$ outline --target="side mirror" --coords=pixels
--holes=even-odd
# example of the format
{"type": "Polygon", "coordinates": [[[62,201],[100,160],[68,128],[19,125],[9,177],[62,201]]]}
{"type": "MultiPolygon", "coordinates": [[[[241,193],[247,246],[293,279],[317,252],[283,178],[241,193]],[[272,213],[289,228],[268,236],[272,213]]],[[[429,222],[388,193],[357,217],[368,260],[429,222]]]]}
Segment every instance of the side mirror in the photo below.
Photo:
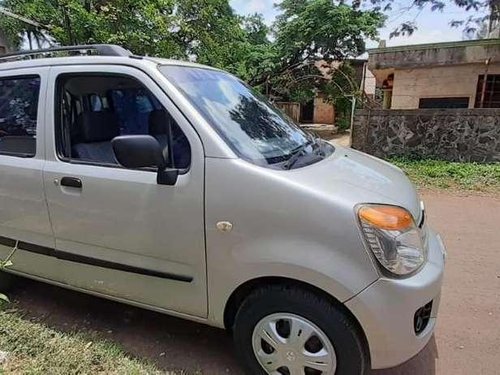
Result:
{"type": "Polygon", "coordinates": [[[129,135],[125,136],[120,136],[116,137],[111,141],[114,153],[117,160],[122,166],[132,169],[150,167],[157,167],[158,171],[157,180],[158,184],[167,185],[175,185],[179,172],[177,169],[170,169],[166,168],[167,164],[160,145],[158,141],[153,137],[149,135],[129,135]]]}

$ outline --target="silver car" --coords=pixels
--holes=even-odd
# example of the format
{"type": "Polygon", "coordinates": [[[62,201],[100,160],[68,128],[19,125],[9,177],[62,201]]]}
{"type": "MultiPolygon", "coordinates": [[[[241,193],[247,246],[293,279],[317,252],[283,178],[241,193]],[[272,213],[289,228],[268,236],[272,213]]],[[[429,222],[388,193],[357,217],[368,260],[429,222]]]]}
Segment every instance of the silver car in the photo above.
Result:
{"type": "Polygon", "coordinates": [[[8,55],[0,59],[0,258],[11,257],[12,264],[0,278],[4,286],[10,273],[231,330],[239,357],[247,373],[283,375],[362,374],[369,370],[396,366],[418,353],[428,342],[434,330],[439,305],[445,250],[439,236],[427,226],[423,206],[414,187],[399,168],[363,153],[333,145],[304,132],[247,85],[228,73],[209,67],[183,62],[136,56],[118,46],[94,45],[8,55]],[[46,57],[69,49],[72,56],[46,57]]]}

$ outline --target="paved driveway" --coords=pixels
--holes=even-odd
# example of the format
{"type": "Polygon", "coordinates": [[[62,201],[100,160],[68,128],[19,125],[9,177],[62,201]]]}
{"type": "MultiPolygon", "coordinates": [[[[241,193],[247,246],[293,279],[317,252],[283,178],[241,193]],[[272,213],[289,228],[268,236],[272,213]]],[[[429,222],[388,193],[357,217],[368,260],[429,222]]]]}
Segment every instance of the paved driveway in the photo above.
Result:
{"type": "MultiPolygon", "coordinates": [[[[449,254],[441,304],[441,309],[435,339],[416,357],[398,368],[381,371],[374,371],[372,375],[451,374],[500,374],[500,198],[452,195],[428,192],[424,196],[431,225],[443,235],[449,254]]],[[[12,295],[29,316],[38,318],[53,327],[63,330],[93,330],[119,343],[133,355],[150,359],[165,370],[184,369],[191,373],[216,374],[241,374],[235,359],[230,338],[222,331],[197,324],[130,307],[34,282],[26,282],[12,295]]]]}

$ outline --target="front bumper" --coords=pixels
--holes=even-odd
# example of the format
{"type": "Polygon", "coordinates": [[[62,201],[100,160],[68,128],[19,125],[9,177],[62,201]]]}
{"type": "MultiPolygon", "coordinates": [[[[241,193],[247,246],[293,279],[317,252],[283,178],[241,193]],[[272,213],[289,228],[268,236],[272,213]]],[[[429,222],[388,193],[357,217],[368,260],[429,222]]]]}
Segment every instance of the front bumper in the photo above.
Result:
{"type": "Polygon", "coordinates": [[[365,333],[369,345],[372,368],[376,369],[394,367],[410,359],[423,349],[431,337],[434,330],[439,303],[446,253],[443,243],[438,235],[428,229],[428,260],[425,266],[415,275],[406,279],[393,279],[382,277],[359,294],[348,301],[345,304],[358,320],[365,333]],[[414,323],[414,317],[417,310],[432,301],[431,317],[425,329],[419,334],[415,334],[414,323]]]}

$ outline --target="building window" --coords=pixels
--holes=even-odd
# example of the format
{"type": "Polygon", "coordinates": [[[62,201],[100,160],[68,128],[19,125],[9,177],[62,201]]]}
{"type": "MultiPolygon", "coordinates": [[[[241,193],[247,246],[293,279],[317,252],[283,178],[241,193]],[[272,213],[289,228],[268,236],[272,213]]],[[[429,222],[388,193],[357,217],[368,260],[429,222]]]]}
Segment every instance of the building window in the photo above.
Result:
{"type": "Polygon", "coordinates": [[[420,98],[419,103],[419,109],[430,109],[463,108],[469,108],[469,97],[446,97],[444,98],[420,98]]]}
{"type": "Polygon", "coordinates": [[[479,75],[476,93],[476,97],[475,108],[500,108],[500,75],[488,75],[485,82],[485,75],[479,75]]]}

